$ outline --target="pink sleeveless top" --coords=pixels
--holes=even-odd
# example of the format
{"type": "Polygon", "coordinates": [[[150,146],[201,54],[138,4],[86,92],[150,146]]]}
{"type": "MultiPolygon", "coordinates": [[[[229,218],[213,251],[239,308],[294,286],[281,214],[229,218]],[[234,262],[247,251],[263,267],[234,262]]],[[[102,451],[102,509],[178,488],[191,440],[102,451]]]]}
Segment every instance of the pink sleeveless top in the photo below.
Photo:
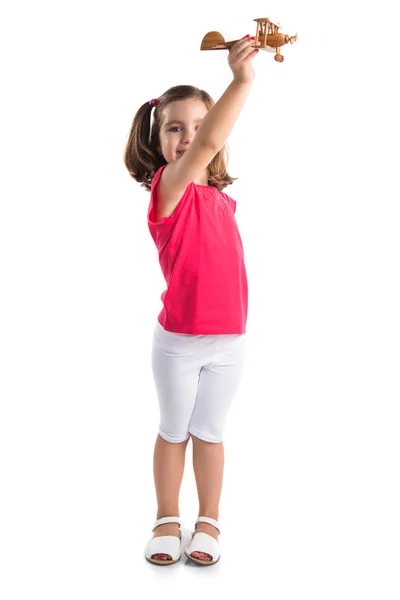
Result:
{"type": "Polygon", "coordinates": [[[243,248],[235,217],[236,201],[214,187],[190,183],[172,215],[155,221],[155,207],[157,203],[157,186],[165,164],[156,173],[151,184],[151,194],[148,212],[148,226],[158,251],[160,265],[168,288],[161,295],[163,307],[157,319],[166,331],[190,334],[241,334],[246,332],[248,305],[248,287],[243,248]]]}

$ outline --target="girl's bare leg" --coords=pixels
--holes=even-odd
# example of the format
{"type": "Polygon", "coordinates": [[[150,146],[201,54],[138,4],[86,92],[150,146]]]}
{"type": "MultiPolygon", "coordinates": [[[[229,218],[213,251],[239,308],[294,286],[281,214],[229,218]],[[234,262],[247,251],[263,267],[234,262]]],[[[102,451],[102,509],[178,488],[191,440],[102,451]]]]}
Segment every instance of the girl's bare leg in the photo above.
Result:
{"type": "MultiPolygon", "coordinates": [[[[154,479],[158,506],[157,519],[167,516],[179,516],[179,494],[184,470],[186,449],[189,438],[185,441],[181,443],[171,443],[166,441],[158,434],[156,441],[154,450],[153,463],[154,479]]],[[[158,536],[173,535],[179,537],[179,527],[177,523],[169,523],[157,527],[153,533],[153,538],[158,536]]],[[[158,558],[162,560],[171,559],[170,555],[162,554],[156,554],[153,558],[158,558]]]]}
{"type": "MultiPolygon", "coordinates": [[[[207,516],[217,520],[219,516],[219,505],[222,488],[224,463],[224,451],[223,442],[217,443],[211,443],[203,440],[192,435],[193,449],[193,465],[197,488],[199,501],[199,512],[198,516],[207,516]]],[[[205,532],[218,540],[218,529],[207,523],[199,523],[196,527],[196,532],[205,532]]],[[[205,560],[212,560],[208,554],[193,552],[192,555],[197,558],[205,560]]]]}

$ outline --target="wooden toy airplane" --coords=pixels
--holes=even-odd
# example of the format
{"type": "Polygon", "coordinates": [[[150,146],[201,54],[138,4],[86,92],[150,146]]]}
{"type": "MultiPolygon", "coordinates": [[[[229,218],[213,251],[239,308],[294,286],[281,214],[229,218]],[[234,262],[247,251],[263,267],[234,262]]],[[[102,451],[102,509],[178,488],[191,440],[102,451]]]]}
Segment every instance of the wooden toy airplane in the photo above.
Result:
{"type": "MultiPolygon", "coordinates": [[[[253,21],[257,22],[257,27],[254,46],[261,50],[266,50],[275,53],[274,59],[279,62],[283,62],[284,58],[280,51],[280,47],[290,42],[292,45],[297,39],[297,32],[295,36],[290,36],[277,32],[281,28],[280,24],[272,22],[269,18],[258,18],[253,21]]],[[[218,31],[211,31],[204,36],[201,45],[200,50],[209,50],[230,49],[233,44],[239,40],[225,42],[224,38],[218,31]]]]}

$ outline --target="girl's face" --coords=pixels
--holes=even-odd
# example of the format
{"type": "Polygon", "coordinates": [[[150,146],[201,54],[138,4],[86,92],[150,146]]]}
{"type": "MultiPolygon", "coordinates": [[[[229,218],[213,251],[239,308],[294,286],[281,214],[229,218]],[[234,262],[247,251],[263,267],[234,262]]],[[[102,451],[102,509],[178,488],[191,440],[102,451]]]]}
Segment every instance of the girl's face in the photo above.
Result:
{"type": "Polygon", "coordinates": [[[186,99],[171,102],[163,109],[162,120],[159,135],[160,145],[158,149],[159,153],[163,155],[167,163],[169,163],[180,158],[185,150],[186,151],[192,142],[201,121],[208,112],[206,105],[200,100],[192,99],[186,99]]]}

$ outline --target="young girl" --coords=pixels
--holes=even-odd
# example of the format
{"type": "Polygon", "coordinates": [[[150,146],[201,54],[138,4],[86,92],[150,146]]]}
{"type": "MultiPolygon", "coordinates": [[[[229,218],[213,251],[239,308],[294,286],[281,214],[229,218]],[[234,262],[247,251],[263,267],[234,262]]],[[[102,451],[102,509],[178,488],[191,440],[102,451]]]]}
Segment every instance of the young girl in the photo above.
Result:
{"type": "Polygon", "coordinates": [[[152,366],[160,409],[160,423],[154,451],[154,477],[158,508],[152,539],[148,542],[145,555],[152,563],[166,565],[180,560],[181,523],[179,516],[179,495],[184,469],[186,446],[191,437],[193,446],[193,465],[199,501],[199,510],[191,541],[185,551],[186,557],[204,565],[216,564],[220,556],[218,537],[220,530],[218,521],[224,462],[223,435],[224,424],[242,374],[248,302],[247,280],[242,243],[234,215],[237,203],[222,191],[234,179],[227,174],[225,159],[226,141],[249,95],[255,74],[252,62],[258,50],[253,48],[254,40],[248,34],[231,47],[227,58],[234,78],[216,104],[205,91],[191,86],[176,86],[141,106],[135,115],[124,154],[124,162],[131,176],[151,193],[148,215],[148,226],[159,253],[159,261],[168,287],[161,295],[163,307],[158,317],[153,337],[152,366]]]}

